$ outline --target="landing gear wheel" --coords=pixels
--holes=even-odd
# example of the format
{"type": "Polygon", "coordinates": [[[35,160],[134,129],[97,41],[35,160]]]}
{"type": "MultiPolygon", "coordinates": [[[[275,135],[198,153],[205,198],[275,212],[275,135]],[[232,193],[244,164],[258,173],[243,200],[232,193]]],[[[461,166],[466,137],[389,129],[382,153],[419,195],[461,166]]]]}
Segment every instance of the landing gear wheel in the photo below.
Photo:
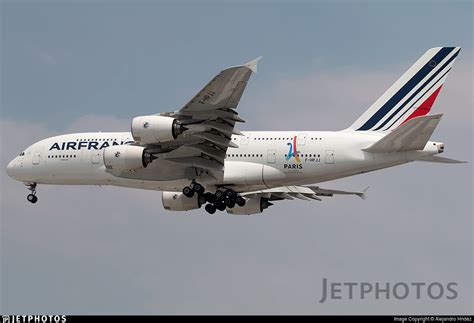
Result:
{"type": "Polygon", "coordinates": [[[27,196],[27,200],[32,203],[34,204],[35,203],[39,200],[38,199],[34,194],[30,194],[27,196]]]}
{"type": "Polygon", "coordinates": [[[224,196],[224,192],[221,190],[217,190],[215,193],[215,197],[218,199],[222,199],[224,196]]]}
{"type": "Polygon", "coordinates": [[[194,195],[194,189],[193,191],[190,187],[186,186],[187,187],[184,187],[182,191],[185,196],[189,198],[192,198],[194,195]]]}
{"type": "Polygon", "coordinates": [[[230,189],[227,189],[225,192],[226,197],[230,198],[231,199],[235,199],[235,198],[237,194],[234,190],[230,189]]]}
{"type": "Polygon", "coordinates": [[[205,197],[206,201],[211,203],[215,202],[215,198],[214,194],[213,194],[209,192],[205,192],[203,196],[205,197]]]}
{"type": "Polygon", "coordinates": [[[192,188],[195,192],[199,194],[203,194],[205,190],[203,186],[202,185],[198,183],[194,183],[192,187],[192,188]]]}
{"type": "Polygon", "coordinates": [[[235,199],[235,203],[239,206],[241,207],[245,206],[246,202],[244,198],[242,196],[238,195],[235,199]]]}
{"type": "Polygon", "coordinates": [[[216,211],[216,207],[212,204],[208,204],[205,206],[205,210],[210,214],[214,214],[216,211]]]}
{"type": "Polygon", "coordinates": [[[27,196],[27,199],[29,202],[34,204],[35,203],[39,200],[38,199],[36,195],[36,188],[37,184],[35,183],[30,183],[26,184],[29,191],[30,190],[31,192],[32,193],[27,196]]]}
{"type": "Polygon", "coordinates": [[[226,209],[226,205],[224,201],[223,200],[219,200],[214,203],[215,208],[220,211],[224,211],[226,209]]]}
{"type": "Polygon", "coordinates": [[[224,201],[226,206],[229,208],[233,208],[235,205],[236,204],[234,200],[230,198],[226,197],[224,201]]]}
{"type": "Polygon", "coordinates": [[[199,194],[198,197],[199,206],[200,206],[204,205],[207,201],[204,195],[199,194]]]}

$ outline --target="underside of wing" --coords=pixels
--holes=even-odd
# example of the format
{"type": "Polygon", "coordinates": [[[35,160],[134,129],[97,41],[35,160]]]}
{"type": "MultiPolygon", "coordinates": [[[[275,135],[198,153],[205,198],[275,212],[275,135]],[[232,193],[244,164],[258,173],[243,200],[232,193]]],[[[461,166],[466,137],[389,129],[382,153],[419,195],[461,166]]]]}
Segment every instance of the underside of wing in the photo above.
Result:
{"type": "Polygon", "coordinates": [[[283,200],[291,200],[298,199],[308,201],[316,200],[317,201],[322,201],[322,197],[331,197],[334,195],[356,195],[363,199],[365,199],[367,188],[360,192],[347,191],[324,189],[317,186],[283,186],[285,187],[280,187],[257,191],[246,192],[239,194],[246,199],[246,204],[242,207],[227,208],[227,213],[238,215],[248,215],[262,213],[267,208],[273,205],[273,202],[283,200]]]}
{"type": "Polygon", "coordinates": [[[308,201],[315,200],[321,201],[322,199],[319,197],[331,197],[335,195],[355,195],[365,200],[367,188],[362,191],[358,192],[352,191],[346,191],[326,189],[321,188],[317,186],[285,186],[258,191],[248,192],[242,193],[243,196],[251,198],[254,197],[264,197],[270,200],[278,200],[289,199],[287,200],[299,199],[308,201]]]}

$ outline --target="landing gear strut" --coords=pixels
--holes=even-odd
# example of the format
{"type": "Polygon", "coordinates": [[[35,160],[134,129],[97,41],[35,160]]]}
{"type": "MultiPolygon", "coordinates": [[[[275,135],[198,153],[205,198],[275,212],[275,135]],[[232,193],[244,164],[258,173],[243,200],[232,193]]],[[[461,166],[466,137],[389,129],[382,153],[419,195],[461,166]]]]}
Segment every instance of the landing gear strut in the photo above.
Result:
{"type": "Polygon", "coordinates": [[[36,188],[37,184],[36,183],[32,183],[27,185],[28,190],[32,191],[31,192],[31,193],[27,195],[27,199],[29,202],[34,204],[35,203],[38,201],[38,197],[36,195],[36,188]]]}

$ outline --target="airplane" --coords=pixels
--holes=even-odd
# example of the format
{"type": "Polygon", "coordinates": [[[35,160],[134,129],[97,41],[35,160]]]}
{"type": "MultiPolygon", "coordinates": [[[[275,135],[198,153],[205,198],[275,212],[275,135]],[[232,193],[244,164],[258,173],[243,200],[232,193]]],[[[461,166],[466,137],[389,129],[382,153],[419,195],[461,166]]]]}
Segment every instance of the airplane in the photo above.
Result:
{"type": "Polygon", "coordinates": [[[429,140],[443,114],[429,115],[430,111],[460,51],[460,47],[439,47],[429,49],[348,128],[338,131],[239,131],[235,125],[244,121],[236,110],[251,74],[256,72],[260,57],[245,64],[224,69],[179,110],[132,118],[130,132],[98,132],[67,134],[48,138],[34,143],[8,164],[6,172],[12,178],[23,182],[31,192],[26,198],[30,203],[38,202],[36,190],[38,184],[68,185],[109,185],[162,191],[162,202],[164,209],[172,211],[187,211],[204,207],[209,214],[224,210],[233,215],[248,215],[261,213],[276,201],[298,199],[312,201],[341,194],[352,195],[365,199],[366,191],[345,191],[322,188],[319,183],[395,166],[415,161],[443,163],[464,163],[459,161],[439,156],[444,150],[444,143],[429,140]]]}

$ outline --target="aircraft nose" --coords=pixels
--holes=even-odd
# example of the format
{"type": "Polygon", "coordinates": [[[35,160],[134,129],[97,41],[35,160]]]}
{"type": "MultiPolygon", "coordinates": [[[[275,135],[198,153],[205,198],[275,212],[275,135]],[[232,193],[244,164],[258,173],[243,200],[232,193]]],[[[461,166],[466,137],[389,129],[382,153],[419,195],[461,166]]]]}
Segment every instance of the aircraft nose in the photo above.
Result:
{"type": "Polygon", "coordinates": [[[14,179],[16,179],[17,171],[18,168],[16,158],[9,162],[9,163],[7,166],[6,172],[8,176],[14,179]]]}

